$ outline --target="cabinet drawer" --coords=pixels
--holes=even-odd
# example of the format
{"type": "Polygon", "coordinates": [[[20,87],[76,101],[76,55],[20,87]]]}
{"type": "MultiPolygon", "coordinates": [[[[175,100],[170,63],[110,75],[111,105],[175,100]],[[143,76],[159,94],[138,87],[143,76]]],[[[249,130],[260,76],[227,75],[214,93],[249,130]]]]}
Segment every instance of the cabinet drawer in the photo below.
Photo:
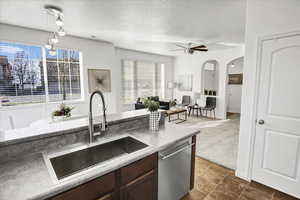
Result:
{"type": "MultiPolygon", "coordinates": [[[[116,178],[115,172],[114,172],[107,174],[99,178],[97,178],[89,182],[63,193],[49,199],[54,200],[89,200],[102,199],[101,197],[106,194],[111,192],[115,189],[116,185],[116,178]]],[[[110,199],[109,196],[103,199],[105,199],[110,199]]]]}
{"type": "Polygon", "coordinates": [[[143,175],[129,183],[121,187],[120,194],[121,192],[120,199],[121,200],[157,200],[158,196],[158,183],[157,179],[158,174],[157,169],[154,169],[149,172],[143,175]]]}
{"type": "Polygon", "coordinates": [[[138,177],[143,175],[148,172],[158,167],[158,154],[156,153],[137,161],[129,165],[122,168],[121,169],[121,184],[124,185],[130,182],[138,177]]]}
{"type": "Polygon", "coordinates": [[[111,194],[108,194],[96,200],[114,200],[115,198],[114,199],[114,194],[110,193],[111,194]]]}

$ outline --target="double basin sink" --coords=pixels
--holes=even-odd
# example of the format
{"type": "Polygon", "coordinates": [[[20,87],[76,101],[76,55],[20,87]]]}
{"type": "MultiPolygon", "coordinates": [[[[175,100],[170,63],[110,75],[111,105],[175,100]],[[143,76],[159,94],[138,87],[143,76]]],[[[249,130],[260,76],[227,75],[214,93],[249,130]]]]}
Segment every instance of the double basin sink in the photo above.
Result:
{"type": "Polygon", "coordinates": [[[109,160],[115,159],[121,156],[132,153],[145,148],[149,146],[148,145],[130,136],[125,137],[121,138],[105,143],[93,146],[61,155],[54,157],[49,158],[51,165],[56,176],[58,180],[60,180],[75,174],[93,166],[109,160]]]}

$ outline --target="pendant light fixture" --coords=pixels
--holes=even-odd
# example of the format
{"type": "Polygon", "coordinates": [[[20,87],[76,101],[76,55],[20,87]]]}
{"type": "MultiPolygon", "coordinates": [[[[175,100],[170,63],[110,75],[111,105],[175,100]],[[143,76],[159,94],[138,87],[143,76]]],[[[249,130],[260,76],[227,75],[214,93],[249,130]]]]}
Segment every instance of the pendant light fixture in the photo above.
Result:
{"type": "Polygon", "coordinates": [[[59,27],[58,32],[57,32],[59,36],[65,36],[66,34],[63,28],[61,27],[59,27]]]}
{"type": "Polygon", "coordinates": [[[50,49],[51,49],[51,43],[49,39],[47,43],[46,42],[45,48],[50,49]]]}
{"type": "Polygon", "coordinates": [[[54,32],[53,31],[52,36],[50,40],[52,44],[57,44],[59,42],[57,34],[54,32]]]}
{"type": "Polygon", "coordinates": [[[51,45],[51,47],[48,52],[50,56],[56,56],[56,50],[54,46],[55,45],[51,45]]]}
{"type": "Polygon", "coordinates": [[[64,24],[63,19],[64,15],[63,14],[63,10],[60,8],[55,6],[49,5],[44,6],[45,9],[47,14],[53,16],[55,19],[55,23],[57,26],[57,31],[51,33],[45,46],[45,48],[49,49],[49,54],[53,56],[56,55],[56,50],[54,46],[55,43],[56,45],[59,41],[59,37],[58,36],[62,37],[66,35],[66,33],[63,27],[64,24]]]}
{"type": "Polygon", "coordinates": [[[48,51],[50,56],[56,56],[56,50],[55,49],[51,49],[48,51]]]}
{"type": "Polygon", "coordinates": [[[56,25],[59,27],[63,26],[63,21],[60,15],[59,15],[56,20],[56,25]]]}

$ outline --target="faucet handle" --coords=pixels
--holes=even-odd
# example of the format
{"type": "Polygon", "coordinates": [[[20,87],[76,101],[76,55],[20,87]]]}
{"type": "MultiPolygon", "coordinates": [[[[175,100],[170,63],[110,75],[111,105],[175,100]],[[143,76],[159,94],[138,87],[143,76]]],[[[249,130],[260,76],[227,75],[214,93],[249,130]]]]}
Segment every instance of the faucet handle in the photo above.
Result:
{"type": "Polygon", "coordinates": [[[108,123],[107,122],[103,122],[102,124],[101,122],[101,131],[107,131],[108,129],[108,123]]]}

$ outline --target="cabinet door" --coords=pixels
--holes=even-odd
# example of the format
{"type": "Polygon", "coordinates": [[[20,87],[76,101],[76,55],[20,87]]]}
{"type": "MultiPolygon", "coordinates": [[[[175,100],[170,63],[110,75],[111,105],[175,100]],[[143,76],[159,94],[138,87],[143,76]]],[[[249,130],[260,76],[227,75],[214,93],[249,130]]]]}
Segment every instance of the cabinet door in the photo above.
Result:
{"type": "Polygon", "coordinates": [[[122,186],[131,182],[137,178],[158,167],[158,154],[156,153],[142,159],[135,162],[129,165],[122,168],[121,169],[121,184],[122,186]]]}
{"type": "Polygon", "coordinates": [[[97,199],[103,200],[102,197],[105,200],[114,199],[112,194],[111,195],[110,199],[106,194],[107,194],[113,193],[116,187],[116,177],[115,172],[111,172],[111,173],[105,175],[99,178],[97,178],[91,181],[72,189],[68,191],[62,193],[54,197],[50,198],[50,200],[93,200],[97,199]]]}
{"type": "Polygon", "coordinates": [[[138,178],[127,184],[121,188],[121,200],[157,200],[157,194],[158,180],[157,178],[158,174],[157,169],[155,169],[138,178]]]}

